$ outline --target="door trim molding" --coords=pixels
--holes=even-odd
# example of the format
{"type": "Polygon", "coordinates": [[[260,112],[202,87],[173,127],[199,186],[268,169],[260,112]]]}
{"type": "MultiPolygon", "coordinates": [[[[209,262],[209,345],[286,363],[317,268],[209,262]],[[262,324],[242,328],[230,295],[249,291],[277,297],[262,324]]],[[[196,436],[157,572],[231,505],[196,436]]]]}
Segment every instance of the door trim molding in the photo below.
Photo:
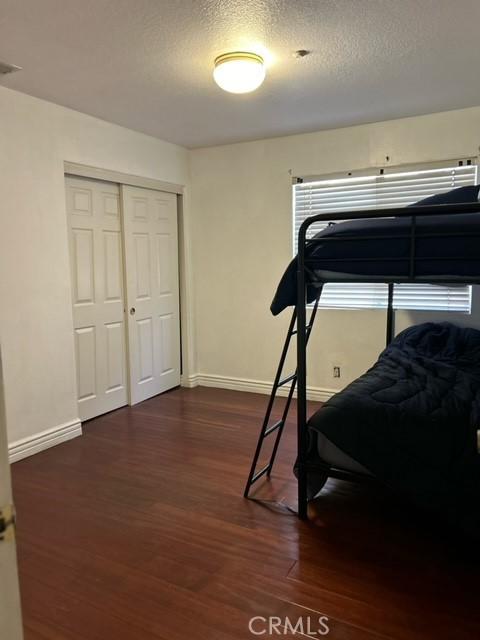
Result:
{"type": "Polygon", "coordinates": [[[10,444],[8,448],[10,464],[15,462],[44,450],[82,435],[82,429],[81,422],[77,419],[71,421],[43,431],[31,436],[20,439],[10,444]]]}
{"type": "Polygon", "coordinates": [[[184,187],[182,185],[125,173],[67,161],[64,161],[64,174],[91,179],[96,179],[121,184],[161,191],[182,195],[184,191],[184,187]]]}

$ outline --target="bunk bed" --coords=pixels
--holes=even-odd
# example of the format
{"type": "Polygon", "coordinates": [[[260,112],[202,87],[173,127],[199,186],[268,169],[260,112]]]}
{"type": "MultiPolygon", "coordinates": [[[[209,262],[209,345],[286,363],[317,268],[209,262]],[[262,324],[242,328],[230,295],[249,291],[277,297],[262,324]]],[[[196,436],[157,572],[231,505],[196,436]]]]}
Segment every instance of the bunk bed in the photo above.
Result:
{"type": "MultiPolygon", "coordinates": [[[[404,368],[410,373],[408,358],[416,360],[423,340],[429,345],[429,332],[443,334],[443,348],[463,349],[463,356],[469,355],[469,363],[463,385],[470,389],[466,403],[475,404],[480,396],[480,332],[473,329],[461,330],[451,325],[420,326],[406,332],[393,340],[393,286],[398,283],[422,283],[447,285],[480,284],[480,217],[479,186],[462,188],[427,199],[407,208],[320,214],[306,219],[299,229],[297,257],[292,261],[283,275],[271,306],[272,313],[276,315],[288,307],[293,307],[293,314],[244,495],[248,497],[251,485],[264,475],[270,476],[293,393],[297,386],[297,459],[295,467],[298,485],[298,517],[306,519],[308,499],[313,497],[327,477],[354,479],[371,476],[371,470],[356,457],[349,455],[348,447],[337,447],[331,439],[321,440],[323,427],[329,422],[330,433],[358,407],[355,390],[365,391],[363,376],[342,392],[337,395],[308,420],[306,391],[307,385],[306,350],[324,285],[331,282],[384,283],[388,284],[388,303],[386,313],[386,350],[381,354],[378,364],[364,376],[382,378],[382,367],[399,364],[399,353],[405,358],[404,368]],[[281,421],[269,426],[269,420],[275,396],[284,384],[291,384],[281,421]],[[269,463],[259,471],[255,471],[264,438],[276,431],[276,437],[269,463]],[[290,342],[296,335],[297,369],[295,373],[282,379],[282,372],[290,342]],[[332,224],[310,238],[309,231],[314,224],[327,222],[332,224]],[[307,305],[312,303],[313,307],[307,324],[307,305]]],[[[448,430],[443,432],[448,446],[456,446],[456,459],[449,461],[453,472],[461,475],[459,483],[467,488],[468,499],[477,500],[480,495],[480,457],[470,441],[471,428],[459,442],[448,441],[448,430]],[[470,458],[463,457],[466,439],[470,458]],[[462,473],[461,464],[468,465],[468,472],[462,473]]],[[[425,373],[430,365],[432,353],[425,353],[425,373]]],[[[437,348],[439,359],[445,361],[445,352],[437,348]]],[[[463,422],[473,421],[471,417],[461,415],[463,422]]],[[[348,425],[343,424],[342,433],[348,432],[348,425]]],[[[445,419],[451,421],[452,414],[447,412],[445,419]]],[[[416,375],[419,380],[422,374],[417,369],[416,375]]],[[[357,440],[364,432],[360,431],[356,435],[357,440]]],[[[373,410],[366,404],[365,411],[373,410]]],[[[452,406],[457,407],[455,397],[452,406]]]]}

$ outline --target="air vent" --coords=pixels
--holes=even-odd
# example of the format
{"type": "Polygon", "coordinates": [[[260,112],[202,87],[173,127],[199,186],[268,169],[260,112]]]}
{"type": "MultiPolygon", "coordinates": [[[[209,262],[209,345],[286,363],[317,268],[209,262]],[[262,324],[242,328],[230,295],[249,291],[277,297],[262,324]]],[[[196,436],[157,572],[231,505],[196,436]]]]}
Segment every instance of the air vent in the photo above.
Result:
{"type": "Polygon", "coordinates": [[[18,66],[0,61],[0,76],[5,75],[16,72],[22,70],[22,68],[18,66]]]}

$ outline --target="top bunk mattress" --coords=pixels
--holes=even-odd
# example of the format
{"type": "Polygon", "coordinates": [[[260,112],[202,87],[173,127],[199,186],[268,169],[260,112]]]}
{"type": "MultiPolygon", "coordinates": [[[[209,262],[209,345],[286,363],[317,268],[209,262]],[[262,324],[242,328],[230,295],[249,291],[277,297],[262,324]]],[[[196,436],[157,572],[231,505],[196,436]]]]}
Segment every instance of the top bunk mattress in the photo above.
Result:
{"type": "MultiPolygon", "coordinates": [[[[313,301],[317,295],[319,286],[325,282],[372,281],[378,282],[403,281],[450,283],[480,282],[480,213],[453,213],[446,215],[415,216],[414,278],[411,275],[411,232],[414,218],[409,216],[366,219],[331,224],[307,242],[305,256],[308,303],[313,301]]],[[[295,305],[297,301],[297,257],[288,266],[281,280],[271,306],[272,314],[276,315],[289,306],[295,305]]],[[[475,202],[478,198],[479,186],[458,189],[420,202],[415,206],[475,202]]]]}

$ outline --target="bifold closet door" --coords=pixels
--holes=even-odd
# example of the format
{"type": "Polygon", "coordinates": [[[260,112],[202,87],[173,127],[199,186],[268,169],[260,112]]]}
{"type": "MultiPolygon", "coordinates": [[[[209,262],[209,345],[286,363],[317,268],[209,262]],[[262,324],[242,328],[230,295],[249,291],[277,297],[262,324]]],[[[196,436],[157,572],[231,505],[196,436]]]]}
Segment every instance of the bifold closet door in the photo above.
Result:
{"type": "Polygon", "coordinates": [[[130,402],[133,404],[172,388],[180,384],[179,280],[178,263],[177,198],[175,194],[128,186],[121,186],[122,198],[126,271],[126,290],[130,381],[130,402]]]}
{"type": "Polygon", "coordinates": [[[126,405],[128,401],[127,384],[125,316],[120,195],[119,185],[73,177],[66,177],[66,194],[70,249],[73,305],[74,333],[76,357],[79,412],[82,421],[126,405]]]}

